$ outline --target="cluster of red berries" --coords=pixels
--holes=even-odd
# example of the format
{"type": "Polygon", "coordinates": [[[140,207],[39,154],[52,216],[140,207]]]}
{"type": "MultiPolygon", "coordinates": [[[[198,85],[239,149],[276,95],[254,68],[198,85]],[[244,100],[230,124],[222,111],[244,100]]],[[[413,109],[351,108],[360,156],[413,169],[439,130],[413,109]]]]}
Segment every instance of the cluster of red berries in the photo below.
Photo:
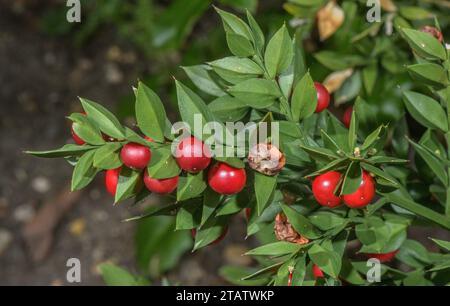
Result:
{"type": "MultiPolygon", "coordinates": [[[[120,156],[124,166],[132,169],[141,170],[145,169],[143,182],[150,191],[160,194],[167,194],[172,192],[176,189],[179,180],[179,176],[163,179],[151,178],[146,168],[150,162],[152,154],[150,148],[141,144],[133,143],[127,143],[121,148],[120,156]]],[[[193,136],[182,139],[178,144],[176,154],[176,161],[181,169],[190,173],[197,173],[207,168],[211,162],[211,153],[208,147],[200,140],[193,136]]],[[[228,195],[239,193],[245,187],[246,181],[246,174],[245,169],[238,169],[224,163],[218,162],[209,169],[207,177],[209,186],[219,194],[228,195]]],[[[116,169],[106,170],[105,183],[107,191],[113,195],[115,195],[119,178],[121,167],[116,169]]],[[[76,134],[72,128],[71,130],[74,141],[80,145],[86,143],[76,134]]],[[[150,137],[145,137],[148,141],[153,141],[150,137]]]]}
{"type": "Polygon", "coordinates": [[[313,194],[317,202],[321,205],[333,208],[341,204],[342,200],[349,208],[362,208],[368,205],[372,200],[375,195],[375,184],[373,179],[367,172],[363,171],[361,183],[357,190],[353,193],[340,196],[336,196],[341,179],[341,173],[334,171],[330,171],[316,177],[313,182],[312,189],[313,194]]]}

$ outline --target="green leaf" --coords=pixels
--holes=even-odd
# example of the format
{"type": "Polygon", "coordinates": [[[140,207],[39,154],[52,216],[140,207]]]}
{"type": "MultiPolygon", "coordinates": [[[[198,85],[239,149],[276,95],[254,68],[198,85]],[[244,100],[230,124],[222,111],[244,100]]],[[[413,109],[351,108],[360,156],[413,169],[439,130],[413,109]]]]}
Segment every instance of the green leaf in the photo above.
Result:
{"type": "Polygon", "coordinates": [[[263,33],[260,27],[248,10],[246,12],[248,23],[250,27],[251,32],[255,46],[260,55],[264,52],[265,41],[265,38],[263,33]]]}
{"type": "Polygon", "coordinates": [[[303,145],[302,144],[299,146],[315,159],[317,159],[324,162],[329,162],[339,158],[334,152],[328,149],[319,147],[315,147],[303,145]]]}
{"type": "Polygon", "coordinates": [[[426,163],[431,169],[436,176],[442,183],[446,187],[448,183],[448,176],[446,171],[444,165],[436,155],[432,153],[421,145],[414,142],[410,140],[410,142],[413,146],[417,153],[423,158],[426,163]]]}
{"type": "Polygon", "coordinates": [[[260,256],[278,256],[295,253],[301,249],[306,245],[302,245],[283,241],[278,241],[258,247],[249,251],[245,253],[245,255],[260,256]]]}
{"type": "Polygon", "coordinates": [[[423,57],[428,58],[446,60],[447,56],[444,46],[434,37],[432,35],[413,29],[404,28],[400,30],[412,49],[418,54],[423,57]]]}
{"type": "Polygon", "coordinates": [[[149,165],[148,166],[148,173],[150,177],[157,179],[165,179],[174,177],[180,174],[181,170],[176,161],[172,156],[170,147],[161,147],[152,151],[152,157],[149,165]]]}
{"type": "Polygon", "coordinates": [[[396,258],[403,262],[412,267],[418,268],[420,269],[431,263],[430,257],[428,251],[423,245],[416,241],[409,239],[405,241],[400,249],[399,253],[396,254],[396,258]]]}
{"type": "Polygon", "coordinates": [[[197,250],[208,245],[212,243],[222,235],[227,229],[226,220],[228,219],[226,215],[222,217],[209,219],[207,223],[199,229],[197,229],[195,239],[193,251],[197,250]]]}
{"type": "Polygon", "coordinates": [[[303,236],[309,239],[314,239],[318,238],[322,235],[307,218],[291,207],[286,205],[282,205],[282,208],[289,221],[296,231],[303,236]]]}
{"type": "Polygon", "coordinates": [[[293,48],[290,36],[285,24],[274,34],[268,43],[265,53],[264,58],[267,71],[270,78],[275,78],[276,75],[282,72],[288,68],[292,61],[293,57],[293,48]]]}
{"type": "Polygon", "coordinates": [[[236,168],[240,169],[245,168],[245,162],[240,159],[236,157],[214,157],[214,159],[227,164],[235,168],[236,168]]]}
{"type": "Polygon", "coordinates": [[[176,230],[190,230],[199,226],[201,221],[202,215],[202,204],[199,199],[195,199],[189,201],[183,202],[180,208],[176,214],[176,230]]]}
{"type": "Polygon", "coordinates": [[[443,249],[449,251],[450,251],[450,243],[449,241],[439,240],[441,239],[429,238],[433,241],[443,249]]]}
{"type": "Polygon", "coordinates": [[[215,116],[223,122],[235,122],[241,120],[247,114],[250,109],[245,103],[238,99],[227,95],[224,95],[214,100],[208,104],[208,108],[212,111],[215,116]]]}
{"type": "Polygon", "coordinates": [[[370,173],[382,178],[390,183],[395,186],[399,186],[399,184],[397,180],[385,171],[384,171],[381,169],[366,163],[360,163],[361,167],[370,173]]]}
{"type": "Polygon", "coordinates": [[[248,25],[241,19],[235,15],[214,7],[217,12],[220,16],[222,20],[226,33],[231,33],[240,35],[245,37],[249,40],[252,40],[252,37],[250,29],[248,25]]]}
{"type": "Polygon", "coordinates": [[[266,108],[270,106],[275,103],[275,100],[281,96],[281,94],[277,85],[274,81],[262,79],[249,79],[238,84],[230,88],[229,91],[231,94],[251,107],[259,109],[266,108]]]}
{"type": "Polygon", "coordinates": [[[361,147],[362,150],[366,150],[370,148],[379,138],[379,136],[384,127],[385,126],[379,126],[377,129],[367,136],[361,147]]]}
{"type": "Polygon", "coordinates": [[[219,97],[226,94],[222,89],[215,81],[211,76],[209,72],[208,72],[211,68],[206,65],[196,65],[192,66],[185,66],[181,67],[186,73],[191,80],[199,89],[208,94],[219,97]]]}
{"type": "Polygon", "coordinates": [[[138,278],[133,275],[126,270],[118,266],[111,264],[104,263],[99,265],[98,267],[100,271],[102,277],[107,286],[141,286],[150,285],[150,282],[142,278],[138,278]]]}
{"type": "Polygon", "coordinates": [[[229,48],[232,54],[233,54],[240,57],[246,57],[251,56],[255,54],[255,51],[251,42],[245,37],[241,35],[233,33],[227,33],[226,36],[226,40],[229,48]]]}
{"type": "Polygon", "coordinates": [[[337,227],[343,224],[345,219],[339,215],[335,213],[328,211],[317,211],[310,215],[309,218],[310,222],[321,230],[326,231],[337,227]]]}
{"type": "Polygon", "coordinates": [[[100,129],[102,131],[109,136],[116,138],[120,140],[125,138],[125,134],[124,129],[116,117],[109,111],[101,105],[95,102],[82,98],[80,98],[81,103],[85,112],[87,113],[87,117],[93,121],[100,129]]]}
{"type": "Polygon", "coordinates": [[[433,63],[427,62],[428,63],[423,63],[411,65],[407,66],[408,71],[412,77],[416,80],[427,84],[433,86],[438,86],[440,87],[449,85],[449,81],[445,69],[441,66],[433,63]]]}
{"type": "Polygon", "coordinates": [[[115,204],[121,201],[132,197],[136,195],[136,194],[142,186],[141,172],[139,171],[124,167],[120,171],[115,198],[115,204]]]}
{"type": "Polygon", "coordinates": [[[362,77],[364,86],[366,91],[368,95],[371,95],[377,79],[378,71],[377,64],[375,63],[370,65],[369,65],[362,70],[362,77]]]}
{"type": "Polygon", "coordinates": [[[210,66],[214,68],[219,68],[225,70],[231,71],[238,74],[243,74],[256,76],[258,75],[262,75],[264,72],[260,66],[250,59],[246,58],[232,57],[226,57],[209,63],[210,66]]]}
{"type": "Polygon", "coordinates": [[[139,221],[137,226],[135,238],[135,251],[138,267],[153,278],[159,278],[164,273],[175,267],[179,263],[181,258],[192,246],[192,240],[188,231],[175,231],[175,221],[173,217],[159,216],[139,221]]]}
{"type": "Polygon", "coordinates": [[[83,154],[83,153],[96,148],[95,146],[87,145],[85,145],[67,144],[62,147],[58,149],[45,151],[25,151],[26,154],[30,154],[36,156],[36,157],[47,158],[54,158],[74,156],[78,155],[83,154]]]}
{"type": "Polygon", "coordinates": [[[324,248],[318,244],[314,244],[308,251],[308,254],[313,262],[325,273],[329,275],[334,278],[338,278],[341,267],[341,259],[337,253],[333,251],[324,248]]]}
{"type": "MultiPolygon", "coordinates": [[[[204,124],[215,121],[212,113],[201,98],[195,93],[190,89],[184,85],[180,82],[176,80],[176,85],[178,101],[178,105],[180,113],[182,119],[190,128],[192,133],[199,139],[203,139],[203,134],[199,135],[196,134],[196,129],[194,129],[194,124],[195,120],[194,115],[199,116],[203,123],[204,124]]],[[[198,121],[196,125],[200,124],[198,121]]],[[[204,125],[199,125],[202,127],[204,125]]]]}
{"type": "Polygon", "coordinates": [[[366,59],[360,56],[354,55],[343,54],[327,50],[323,50],[314,54],[314,58],[321,64],[327,68],[333,71],[345,70],[345,69],[353,67],[359,65],[366,64],[366,59]]]}
{"type": "Polygon", "coordinates": [[[166,115],[164,107],[158,95],[143,83],[139,82],[135,106],[135,110],[137,123],[141,131],[147,136],[158,142],[164,142],[164,135],[166,120],[166,115]]]}
{"type": "Polygon", "coordinates": [[[427,10],[417,6],[400,6],[399,13],[405,18],[409,20],[419,20],[433,18],[433,13],[432,13],[427,10]]]}
{"type": "Polygon", "coordinates": [[[204,193],[203,196],[203,205],[201,222],[200,226],[203,226],[208,220],[221,202],[222,196],[210,188],[207,188],[204,193]]]}
{"type": "Polygon", "coordinates": [[[122,146],[122,143],[112,142],[104,145],[95,151],[93,163],[94,167],[105,170],[110,169],[114,169],[119,167],[123,164],[120,159],[119,152],[118,152],[122,146]]]}
{"type": "Polygon", "coordinates": [[[269,202],[277,184],[277,176],[267,176],[258,172],[255,172],[254,186],[257,203],[257,211],[258,215],[262,215],[261,214],[269,202]]]}
{"type": "Polygon", "coordinates": [[[219,275],[227,281],[232,284],[242,286],[258,286],[267,285],[269,281],[268,277],[265,278],[263,277],[251,280],[243,280],[244,277],[252,273],[256,270],[253,268],[238,266],[222,266],[219,271],[219,275]]]}
{"type": "Polygon", "coordinates": [[[101,145],[105,143],[105,142],[99,128],[90,121],[84,114],[78,113],[73,113],[68,118],[73,121],[72,128],[76,135],[77,135],[88,144],[97,145],[101,145]]]}
{"type": "Polygon", "coordinates": [[[345,174],[342,184],[341,195],[345,195],[354,193],[359,187],[361,183],[362,179],[362,170],[359,162],[351,162],[345,174]]]}
{"type": "Polygon", "coordinates": [[[355,110],[353,108],[352,112],[350,126],[349,125],[348,140],[349,148],[352,149],[355,147],[357,140],[358,121],[357,119],[355,110]]]}
{"type": "Polygon", "coordinates": [[[203,172],[198,172],[200,173],[194,174],[187,173],[187,177],[180,177],[179,182],[177,188],[177,201],[182,201],[199,196],[206,188],[207,186],[203,178],[203,172]]]}
{"type": "Polygon", "coordinates": [[[413,213],[437,224],[450,231],[450,218],[440,214],[430,209],[425,206],[415,202],[409,199],[403,194],[399,191],[395,191],[397,192],[385,193],[382,194],[386,199],[396,205],[413,213]]]}
{"type": "Polygon", "coordinates": [[[87,151],[83,156],[81,156],[77,163],[75,167],[72,175],[71,190],[73,191],[81,189],[88,185],[93,179],[99,170],[93,166],[93,162],[95,151],[96,150],[87,151]]]}
{"type": "Polygon", "coordinates": [[[291,110],[294,121],[299,121],[310,116],[314,113],[317,106],[317,92],[315,88],[314,83],[309,73],[306,73],[303,77],[297,84],[294,89],[291,101],[291,110]]]}
{"type": "Polygon", "coordinates": [[[418,93],[410,91],[404,91],[403,96],[406,107],[414,119],[418,121],[421,124],[429,128],[435,129],[439,129],[445,132],[449,131],[448,130],[448,123],[446,115],[444,110],[438,102],[431,98],[425,95],[418,93]]]}

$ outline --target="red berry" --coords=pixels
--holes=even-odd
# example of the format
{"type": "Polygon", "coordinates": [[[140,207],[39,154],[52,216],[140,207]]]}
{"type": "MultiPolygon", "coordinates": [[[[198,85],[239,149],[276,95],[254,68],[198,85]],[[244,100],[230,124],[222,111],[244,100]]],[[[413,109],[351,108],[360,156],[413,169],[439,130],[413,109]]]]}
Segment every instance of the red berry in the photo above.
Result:
{"type": "Polygon", "coordinates": [[[312,271],[315,279],[319,278],[323,278],[325,277],[323,271],[315,264],[313,264],[312,271]]]}
{"type": "Polygon", "coordinates": [[[318,113],[322,112],[324,110],[328,107],[330,100],[330,95],[328,91],[322,84],[318,82],[314,82],[314,85],[316,89],[317,93],[317,106],[315,112],[318,113]]]}
{"type": "Polygon", "coordinates": [[[375,194],[375,184],[373,179],[368,173],[364,171],[362,176],[362,180],[360,185],[354,193],[342,196],[343,201],[348,207],[353,208],[360,208],[364,207],[369,204],[372,200],[375,194]]]}
{"type": "Polygon", "coordinates": [[[121,157],[122,161],[127,167],[135,169],[143,169],[147,166],[150,161],[151,157],[151,152],[149,148],[145,146],[135,143],[129,143],[124,145],[121,151],[121,157]]]}
{"type": "Polygon", "coordinates": [[[155,193],[162,194],[167,194],[173,192],[176,188],[178,183],[179,177],[180,176],[171,177],[173,178],[161,179],[156,179],[152,178],[148,175],[148,171],[146,170],[144,174],[144,183],[147,188],[151,191],[155,193]]]}
{"type": "MultiPolygon", "coordinates": [[[[210,245],[217,244],[223,240],[226,235],[228,231],[228,226],[226,226],[221,234],[217,239],[210,243],[210,245]]],[[[196,229],[194,228],[192,229],[191,230],[191,234],[194,239],[195,239],[196,233],[196,229]]]]}
{"type": "Polygon", "coordinates": [[[107,190],[111,195],[115,196],[116,191],[120,173],[121,169],[121,167],[114,169],[106,170],[105,175],[105,185],[107,190]]]}
{"type": "Polygon", "coordinates": [[[230,195],[238,193],[243,189],[246,183],[246,174],[245,169],[240,169],[232,167],[224,163],[219,162],[214,165],[208,172],[208,182],[210,187],[219,194],[230,195]]]}
{"type": "Polygon", "coordinates": [[[381,263],[389,262],[393,260],[395,256],[398,252],[400,250],[396,250],[391,252],[385,253],[365,253],[366,258],[374,258],[378,259],[381,263]]]}
{"type": "Polygon", "coordinates": [[[85,141],[78,136],[75,132],[73,128],[73,124],[72,122],[71,131],[72,137],[76,144],[78,145],[82,145],[86,143],[85,141]]]}
{"type": "Polygon", "coordinates": [[[315,178],[312,185],[312,191],[314,196],[316,200],[320,205],[325,206],[332,208],[338,206],[341,202],[341,198],[335,194],[336,189],[340,181],[341,175],[339,172],[334,171],[330,171],[320,175],[315,178]]]}
{"type": "Polygon", "coordinates": [[[345,111],[343,115],[342,121],[344,125],[348,128],[350,127],[351,120],[352,116],[353,107],[349,106],[345,111]]]}
{"type": "MultiPolygon", "coordinates": [[[[76,144],[81,145],[85,144],[86,142],[78,136],[75,132],[73,128],[74,123],[72,123],[71,127],[71,131],[72,137],[76,144]]],[[[87,114],[85,112],[81,112],[82,116],[83,115],[87,114]]]]}
{"type": "Polygon", "coordinates": [[[177,162],[181,169],[192,173],[196,173],[208,167],[210,163],[211,159],[211,153],[208,147],[200,140],[193,136],[182,139],[177,147],[176,154],[176,158],[177,162]]]}

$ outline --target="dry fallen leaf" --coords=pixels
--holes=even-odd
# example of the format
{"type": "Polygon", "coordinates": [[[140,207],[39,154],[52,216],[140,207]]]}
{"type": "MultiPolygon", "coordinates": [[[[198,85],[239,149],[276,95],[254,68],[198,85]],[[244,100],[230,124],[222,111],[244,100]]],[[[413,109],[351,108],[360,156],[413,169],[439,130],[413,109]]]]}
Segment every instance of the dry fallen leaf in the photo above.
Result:
{"type": "Polygon", "coordinates": [[[286,241],[299,244],[305,244],[309,242],[309,240],[305,237],[301,236],[298,232],[296,232],[292,225],[291,225],[287,219],[287,217],[282,213],[277,214],[277,215],[275,219],[274,230],[276,238],[281,241],[286,241]]]}
{"type": "Polygon", "coordinates": [[[323,83],[324,86],[326,87],[330,94],[338,90],[342,85],[345,81],[347,79],[353,74],[353,68],[343,70],[334,72],[327,76],[323,83]]]}
{"type": "Polygon", "coordinates": [[[380,4],[383,10],[387,11],[388,12],[393,12],[397,11],[397,9],[396,5],[395,5],[393,0],[380,0],[380,4]]]}
{"type": "Polygon", "coordinates": [[[345,18],[343,10],[333,1],[329,1],[325,6],[318,11],[317,15],[318,23],[318,27],[320,39],[322,41],[332,36],[339,28],[343,23],[345,18]]]}

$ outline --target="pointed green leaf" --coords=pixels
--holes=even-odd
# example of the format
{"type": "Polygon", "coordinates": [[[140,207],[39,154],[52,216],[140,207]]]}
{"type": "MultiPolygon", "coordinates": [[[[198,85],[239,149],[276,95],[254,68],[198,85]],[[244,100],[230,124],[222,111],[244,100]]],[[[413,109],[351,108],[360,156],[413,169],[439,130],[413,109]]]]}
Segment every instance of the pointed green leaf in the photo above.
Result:
{"type": "Polygon", "coordinates": [[[406,107],[414,119],[418,121],[421,124],[429,128],[435,129],[439,129],[445,132],[449,131],[448,130],[448,121],[444,110],[440,104],[435,100],[425,95],[418,93],[410,91],[404,91],[403,96],[406,107]]]}
{"type": "Polygon", "coordinates": [[[120,140],[125,138],[124,128],[123,127],[115,116],[103,106],[97,103],[84,98],[80,98],[84,110],[87,114],[88,118],[92,120],[100,129],[103,132],[107,135],[116,138],[120,140]]]}
{"type": "Polygon", "coordinates": [[[315,88],[314,83],[309,73],[306,73],[303,77],[297,84],[294,89],[291,101],[291,110],[293,118],[296,121],[306,118],[313,114],[316,109],[317,105],[317,93],[315,88]]]}
{"type": "Polygon", "coordinates": [[[288,68],[292,61],[293,57],[293,48],[290,36],[285,24],[274,34],[274,35],[268,43],[265,53],[264,57],[266,68],[270,78],[275,78],[276,75],[282,72],[288,68]]]}

